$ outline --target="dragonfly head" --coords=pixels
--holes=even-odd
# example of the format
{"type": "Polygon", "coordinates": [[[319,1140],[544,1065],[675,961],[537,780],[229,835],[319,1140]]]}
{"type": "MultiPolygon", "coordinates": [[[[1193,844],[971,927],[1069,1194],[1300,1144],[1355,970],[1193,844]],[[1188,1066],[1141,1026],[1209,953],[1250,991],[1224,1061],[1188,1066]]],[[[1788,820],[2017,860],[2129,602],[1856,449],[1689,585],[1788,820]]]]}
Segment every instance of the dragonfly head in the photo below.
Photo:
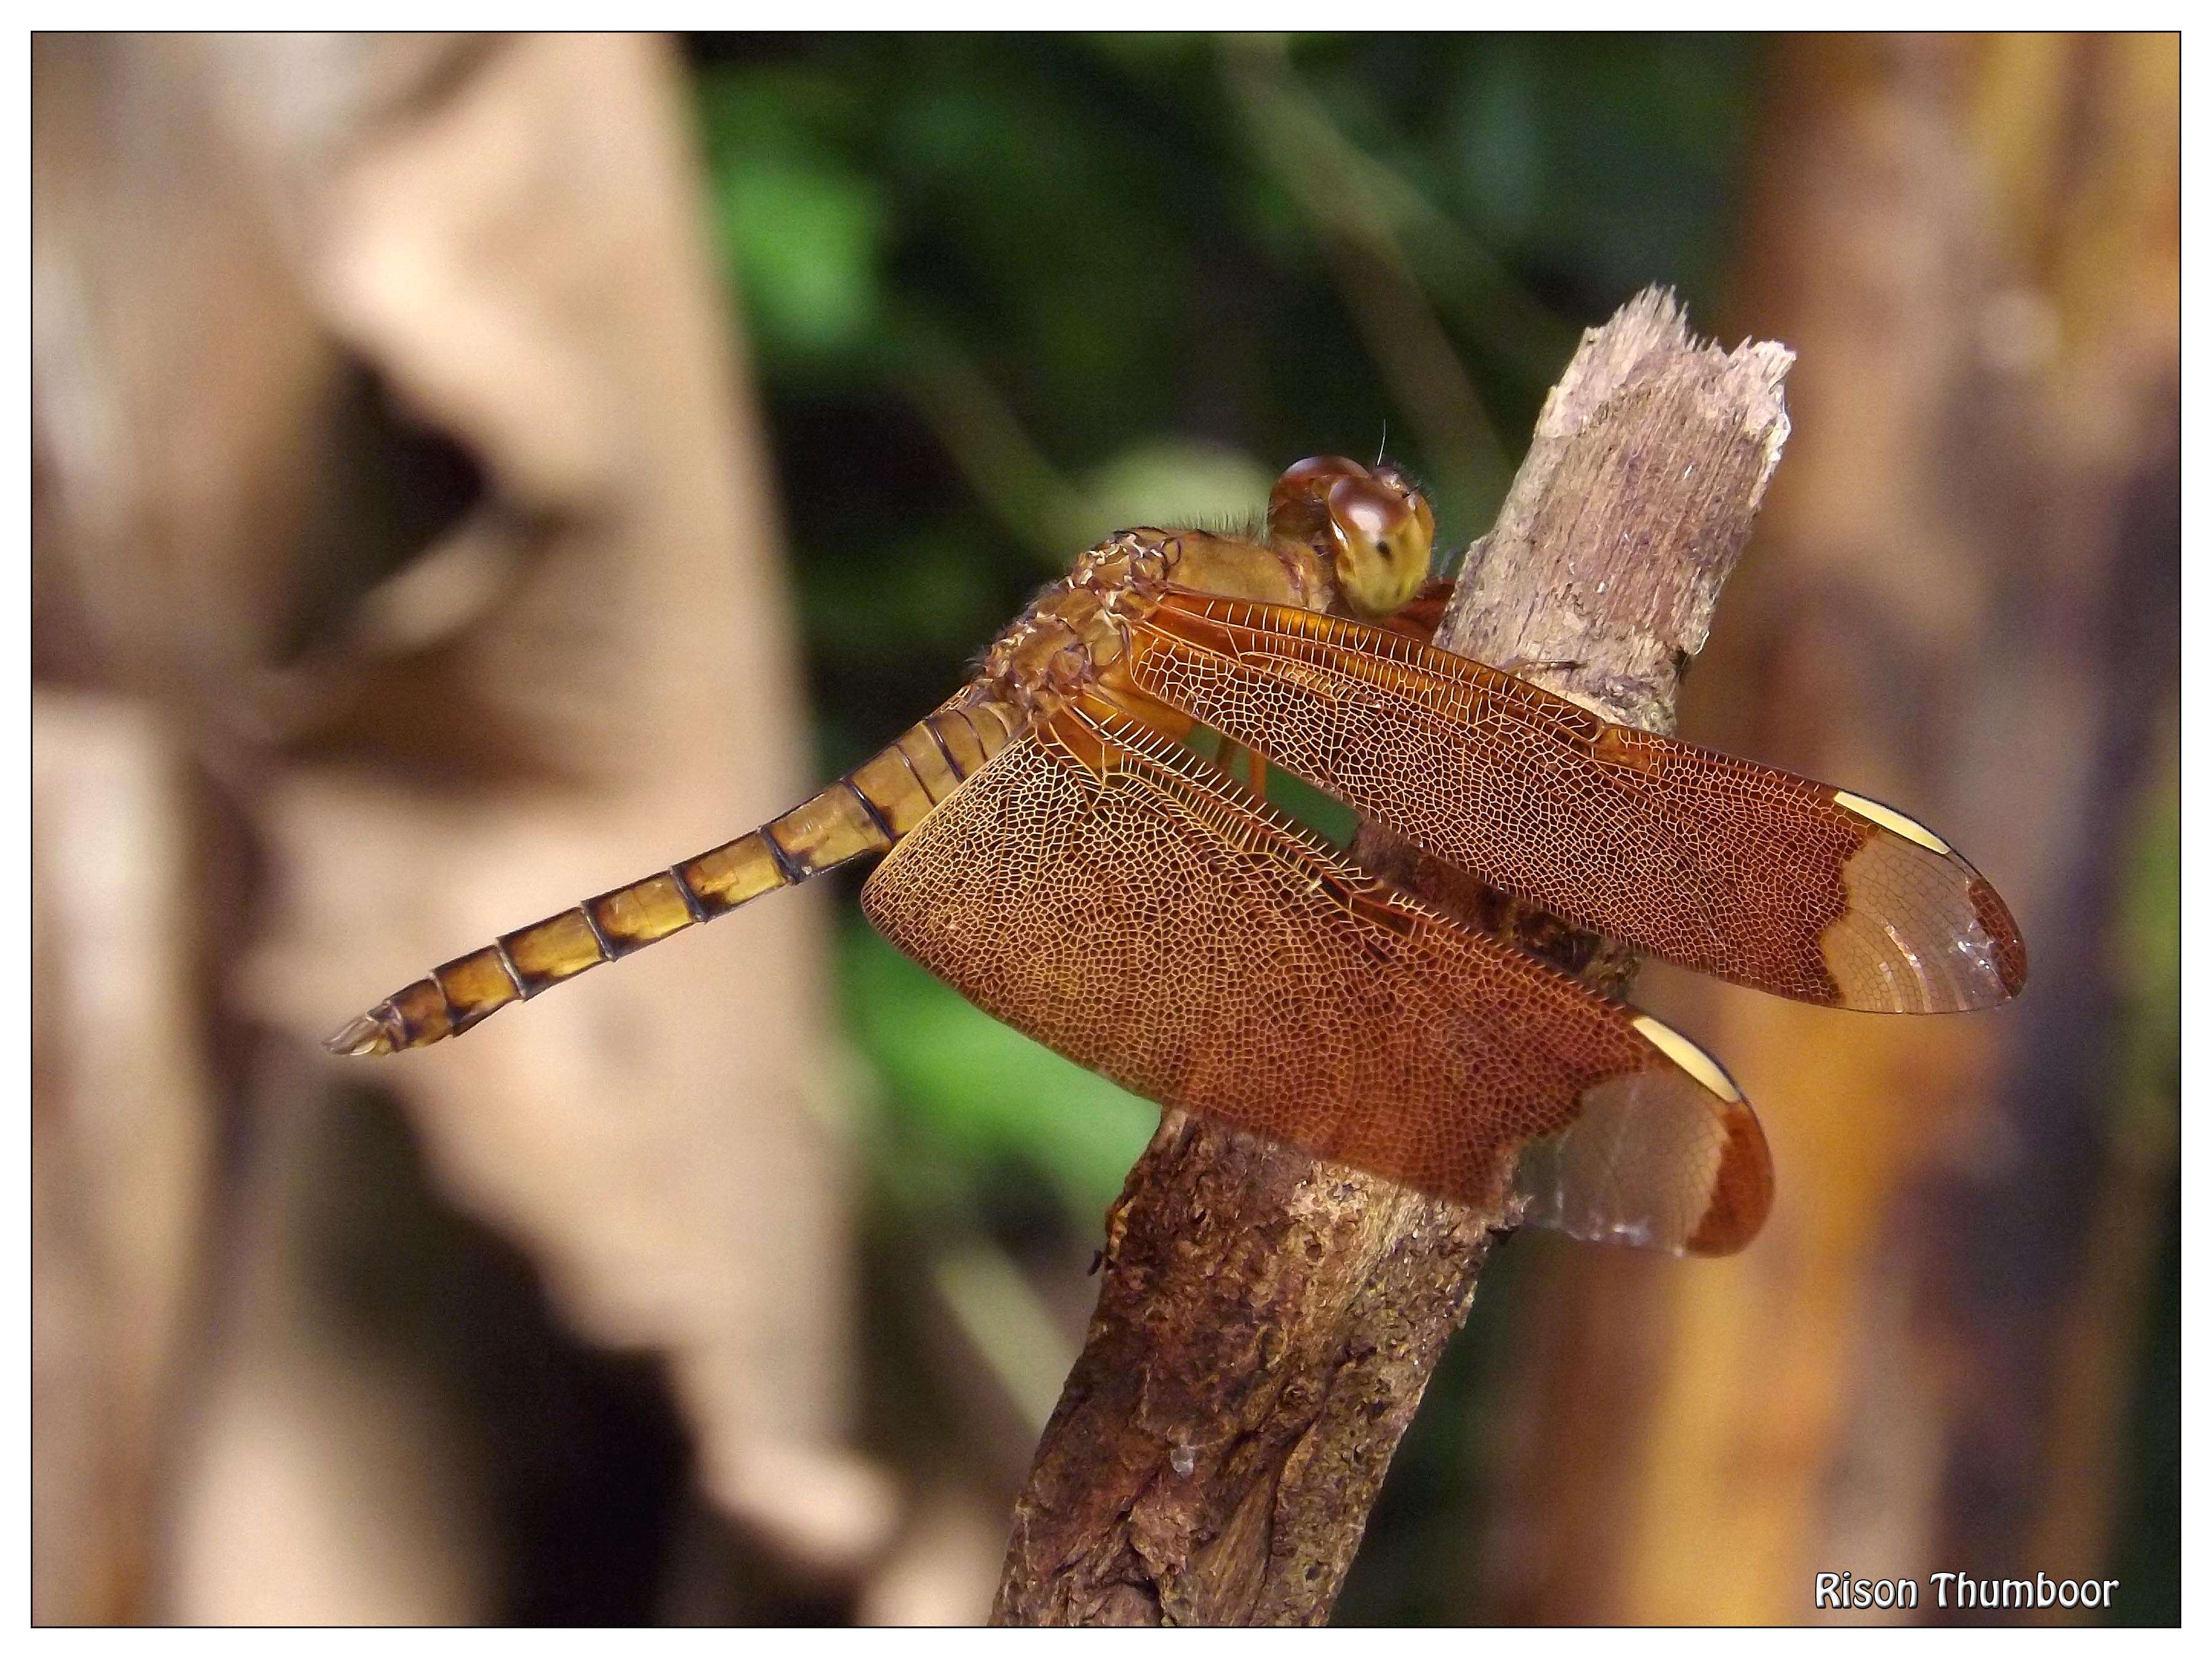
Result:
{"type": "Polygon", "coordinates": [[[1433,513],[1425,496],[1397,468],[1386,463],[1371,469],[1343,457],[1326,456],[1303,459],[1282,474],[1271,494],[1267,521],[1270,536],[1306,543],[1329,558],[1346,607],[1362,618],[1387,616],[1407,604],[1428,575],[1435,530],[1433,513]]]}

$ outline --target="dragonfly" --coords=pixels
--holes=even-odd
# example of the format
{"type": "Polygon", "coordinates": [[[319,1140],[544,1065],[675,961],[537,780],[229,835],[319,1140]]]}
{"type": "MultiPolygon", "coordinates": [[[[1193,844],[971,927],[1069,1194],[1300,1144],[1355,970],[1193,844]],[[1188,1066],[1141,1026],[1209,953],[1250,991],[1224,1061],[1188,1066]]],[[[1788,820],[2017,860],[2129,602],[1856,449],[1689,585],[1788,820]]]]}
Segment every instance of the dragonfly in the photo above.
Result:
{"type": "Polygon", "coordinates": [[[782,816],[708,852],[579,904],[437,968],[334,1033],[327,1046],[349,1055],[431,1045],[569,978],[854,860],[880,857],[860,897],[864,915],[894,944],[994,1018],[1161,1106],[1204,1115],[1406,1185],[1580,1237],[1707,1255],[1739,1250],[1758,1233],[1773,1202],[1772,1161],[1757,1116],[1723,1066],[1679,1030],[1372,873],[1267,799],[1267,768],[1284,769],[1441,860],[1570,924],[1723,979],[1811,1004],[1899,1013],[1978,1010],[2016,997],[2027,976],[2024,941],[1997,891],[1934,830],[1868,797],[1616,723],[1510,673],[1435,647],[1445,583],[1430,580],[1434,509],[1401,468],[1322,455],[1290,467],[1249,532],[1132,528],[1091,547],[993,642],[960,690],[877,754],[782,816]]]}

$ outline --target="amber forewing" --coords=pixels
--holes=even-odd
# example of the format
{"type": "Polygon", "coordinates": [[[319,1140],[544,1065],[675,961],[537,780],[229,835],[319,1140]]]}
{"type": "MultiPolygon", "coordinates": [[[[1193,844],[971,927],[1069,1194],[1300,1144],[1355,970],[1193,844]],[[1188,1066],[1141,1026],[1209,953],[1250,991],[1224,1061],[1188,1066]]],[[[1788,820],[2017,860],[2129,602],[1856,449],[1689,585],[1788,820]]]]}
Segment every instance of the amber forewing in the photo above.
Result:
{"type": "Polygon", "coordinates": [[[863,909],[892,941],[998,1018],[1156,1102],[1210,1114],[1384,1176],[1479,1204],[1498,1204],[1517,1160],[1529,1218],[1584,1236],[1709,1254],[1739,1249],[1759,1229],[1771,1196],[1771,1167],[1756,1119],[1716,1065],[1678,1035],[1510,946],[1466,929],[1381,884],[1191,751],[1109,713],[1070,711],[1009,744],[888,855],[863,891],[863,909]]]}
{"type": "Polygon", "coordinates": [[[1510,676],[1385,629],[1294,609],[1176,592],[1133,629],[1130,674],[1141,690],[1212,726],[1431,851],[1572,921],[1711,974],[1809,1002],[1891,1012],[1946,1012],[1989,1006],[2016,994],[2026,977],[2026,951],[2004,902],[1973,868],[1929,831],[1879,804],[1776,770],[1605,721],[1573,703],[1510,676]]]}

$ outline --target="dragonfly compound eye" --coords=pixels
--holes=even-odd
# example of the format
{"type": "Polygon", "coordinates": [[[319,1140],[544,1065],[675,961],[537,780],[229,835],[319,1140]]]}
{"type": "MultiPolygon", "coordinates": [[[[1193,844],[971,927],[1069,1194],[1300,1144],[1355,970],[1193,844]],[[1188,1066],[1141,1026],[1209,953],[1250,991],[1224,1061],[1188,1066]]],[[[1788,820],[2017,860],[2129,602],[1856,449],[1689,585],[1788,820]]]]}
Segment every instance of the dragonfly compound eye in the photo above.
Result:
{"type": "Polygon", "coordinates": [[[1304,459],[1286,470],[1272,489],[1267,512],[1267,530],[1271,537],[1304,542],[1323,540],[1328,531],[1328,492],[1341,479],[1370,477],[1368,470],[1357,462],[1340,456],[1321,456],[1304,459]]]}
{"type": "Polygon", "coordinates": [[[1354,613],[1367,617],[1388,616],[1407,602],[1428,574],[1434,531],[1434,518],[1425,499],[1400,479],[1364,476],[1340,477],[1328,488],[1326,504],[1328,526],[1334,545],[1337,580],[1346,600],[1354,613]]]}
{"type": "Polygon", "coordinates": [[[1398,493],[1411,504],[1427,544],[1432,548],[1435,538],[1435,521],[1431,506],[1418,486],[1395,464],[1385,463],[1376,465],[1371,474],[1378,483],[1398,493]]]}

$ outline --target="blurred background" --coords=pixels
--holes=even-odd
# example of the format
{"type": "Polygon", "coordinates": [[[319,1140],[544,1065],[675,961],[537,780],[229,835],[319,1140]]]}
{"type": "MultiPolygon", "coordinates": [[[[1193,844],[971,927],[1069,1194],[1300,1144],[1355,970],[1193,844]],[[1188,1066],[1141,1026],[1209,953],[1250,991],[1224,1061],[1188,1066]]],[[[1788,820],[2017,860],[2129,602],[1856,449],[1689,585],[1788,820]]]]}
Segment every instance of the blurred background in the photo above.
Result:
{"type": "Polygon", "coordinates": [[[1244,517],[1297,457],[1388,447],[1430,484],[1449,548],[1483,530],[1577,335],[1651,282],[1674,286],[1702,331],[1790,344],[1794,437],[1682,711],[1686,736],[1863,789],[1940,825],[2010,898],[2035,960],[2025,1001],[1978,1019],[1885,1022],[1798,1008],[1650,969],[1639,995],[1712,1046],[1761,1104],[1780,1173],[1774,1221],[1742,1257],[1684,1264],[1529,1236],[1500,1254],[1395,1467],[1338,1613],[1343,1621],[1808,1621],[1814,1571],[2118,1577],[2115,1622],[2179,1619],[2179,45],[2172,38],[204,38],[44,35],[33,58],[33,1615],[41,1621],[967,1621],[988,1608],[1012,1498],[1084,1329],[1103,1213],[1156,1115],[971,1011],[865,929],[848,881],[818,883],[399,1063],[331,1061],[316,1039],[428,965],[769,817],[933,705],[994,629],[1085,544],[1129,522],[1244,517]]]}

